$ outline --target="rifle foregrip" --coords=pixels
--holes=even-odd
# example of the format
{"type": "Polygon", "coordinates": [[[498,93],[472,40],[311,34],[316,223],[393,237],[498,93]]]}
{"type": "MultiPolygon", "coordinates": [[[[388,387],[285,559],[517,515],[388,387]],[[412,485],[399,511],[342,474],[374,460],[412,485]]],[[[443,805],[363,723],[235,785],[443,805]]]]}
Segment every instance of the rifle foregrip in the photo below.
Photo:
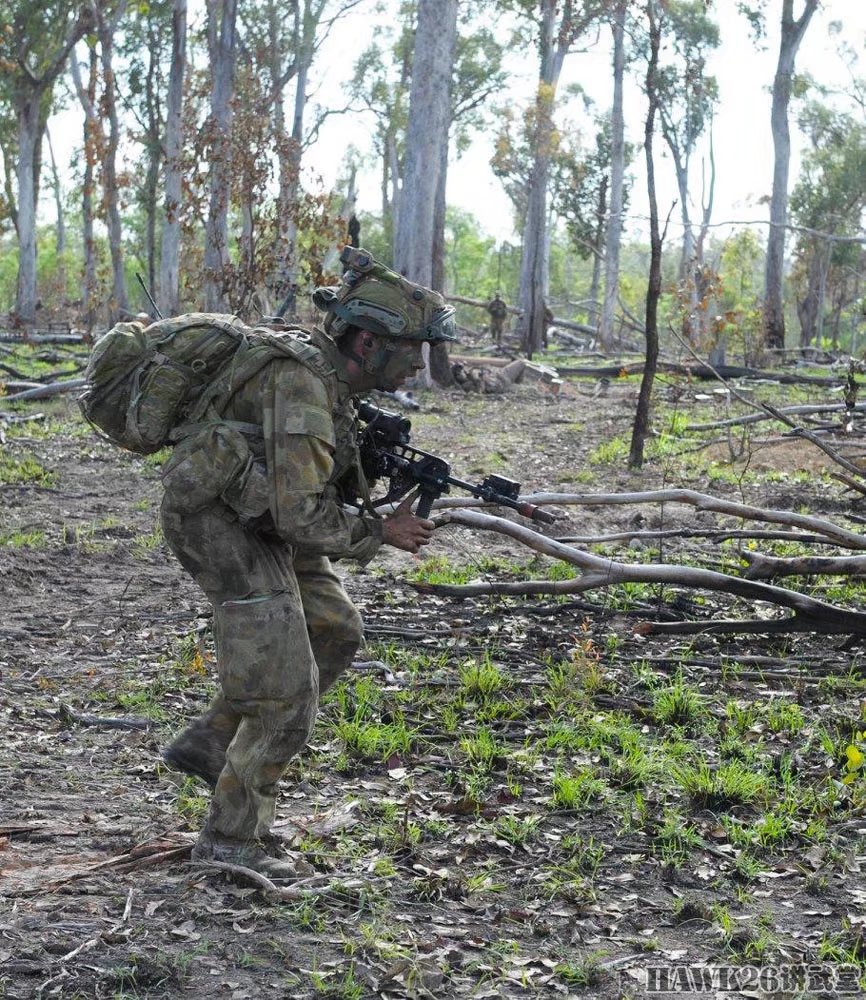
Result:
{"type": "Polygon", "coordinates": [[[431,512],[433,503],[436,498],[434,494],[422,492],[415,512],[415,517],[423,519],[428,519],[431,512]]]}

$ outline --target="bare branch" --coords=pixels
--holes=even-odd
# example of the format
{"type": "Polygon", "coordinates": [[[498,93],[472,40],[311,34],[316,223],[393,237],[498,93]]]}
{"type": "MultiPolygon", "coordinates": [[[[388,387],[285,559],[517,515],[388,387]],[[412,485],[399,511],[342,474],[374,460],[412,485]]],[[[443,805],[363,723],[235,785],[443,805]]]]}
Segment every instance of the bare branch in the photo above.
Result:
{"type": "MultiPolygon", "coordinates": [[[[824,519],[783,510],[768,509],[718,498],[687,489],[663,489],[643,492],[606,494],[566,494],[542,492],[525,495],[521,499],[537,505],[565,505],[598,506],[652,503],[682,503],[692,505],[697,509],[720,513],[747,520],[788,525],[821,535],[835,543],[849,549],[866,550],[866,536],[844,528],[824,519]]],[[[474,498],[448,497],[435,502],[434,509],[481,506],[483,502],[474,498]]]]}
{"type": "Polygon", "coordinates": [[[582,572],[573,581],[528,581],[522,584],[481,583],[449,588],[445,591],[432,584],[414,584],[415,588],[422,592],[457,594],[461,596],[495,593],[575,593],[630,582],[653,583],[728,593],[756,601],[767,602],[795,611],[793,618],[809,630],[866,635],[866,614],[841,608],[788,589],[742,579],[714,571],[685,566],[656,564],[638,565],[620,563],[584,552],[543,536],[529,528],[501,518],[470,511],[456,511],[436,519],[438,525],[451,523],[507,535],[537,551],[577,566],[582,572]]]}

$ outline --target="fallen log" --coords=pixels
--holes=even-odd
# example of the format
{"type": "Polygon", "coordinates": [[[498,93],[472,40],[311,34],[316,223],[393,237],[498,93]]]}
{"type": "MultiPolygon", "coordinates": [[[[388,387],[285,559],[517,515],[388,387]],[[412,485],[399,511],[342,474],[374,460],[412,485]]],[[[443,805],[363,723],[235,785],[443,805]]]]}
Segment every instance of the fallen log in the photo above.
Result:
{"type": "Polygon", "coordinates": [[[775,557],[752,552],[744,551],[741,556],[750,564],[744,575],[745,579],[755,580],[770,579],[787,576],[809,576],[820,575],[860,577],[866,575],[866,556],[826,557],[811,556],[793,557],[775,557]]]}
{"type": "MultiPolygon", "coordinates": [[[[542,492],[524,495],[519,499],[538,505],[566,505],[597,506],[654,503],[681,503],[691,505],[697,509],[725,514],[742,519],[789,525],[821,536],[848,549],[866,550],[866,536],[842,527],[825,519],[783,510],[766,509],[718,498],[687,489],[664,489],[644,492],[609,494],[567,494],[542,492]]],[[[484,502],[473,497],[447,497],[434,502],[434,509],[482,506],[484,502]]]]}
{"type": "MultiPolygon", "coordinates": [[[[809,384],[825,386],[839,386],[844,382],[844,378],[805,375],[768,371],[746,367],[724,365],[714,368],[707,365],[686,365],[678,363],[659,361],[657,371],[678,375],[703,381],[717,380],[719,376],[730,379],[747,378],[786,384],[809,384]]],[[[618,365],[568,367],[560,369],[560,374],[594,377],[618,377],[624,375],[643,374],[644,362],[629,362],[618,365]]]]}
{"type": "Polygon", "coordinates": [[[85,386],[86,380],[82,378],[56,382],[23,391],[3,398],[4,403],[46,398],[81,389],[85,386]]]}
{"type": "MultiPolygon", "coordinates": [[[[698,432],[709,431],[729,427],[743,425],[774,419],[771,414],[764,412],[756,412],[750,414],[707,423],[686,424],[684,430],[691,432],[698,432]]],[[[813,404],[778,408],[779,413],[791,416],[796,415],[809,415],[823,413],[844,412],[850,409],[843,403],[824,404],[813,404]]],[[[866,403],[857,403],[850,412],[866,412],[866,403]]]]}
{"type": "MultiPolygon", "coordinates": [[[[580,593],[624,583],[647,583],[721,592],[783,607],[794,612],[781,630],[802,630],[866,636],[866,613],[847,610],[784,588],[731,576],[720,572],[673,564],[655,564],[637,565],[621,563],[591,554],[546,537],[531,529],[506,519],[472,511],[455,511],[435,517],[436,527],[452,524],[504,534],[541,553],[576,566],[582,572],[572,580],[539,580],[520,582],[480,582],[461,585],[411,584],[419,592],[462,597],[495,594],[549,594],[580,593]]],[[[779,622],[763,622],[779,629],[779,622]]]]}

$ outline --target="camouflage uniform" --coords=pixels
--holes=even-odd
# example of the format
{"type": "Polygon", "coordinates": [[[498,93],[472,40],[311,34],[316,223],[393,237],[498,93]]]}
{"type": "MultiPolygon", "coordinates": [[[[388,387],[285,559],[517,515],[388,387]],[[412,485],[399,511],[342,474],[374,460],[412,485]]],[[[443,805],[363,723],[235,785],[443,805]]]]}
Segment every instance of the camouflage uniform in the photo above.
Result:
{"type": "MultiPolygon", "coordinates": [[[[329,557],[369,561],[381,545],[382,527],[378,518],[346,514],[340,501],[364,492],[357,457],[354,407],[347,387],[335,377],[335,344],[319,330],[309,335],[319,353],[311,367],[290,358],[273,360],[237,391],[222,411],[223,418],[262,432],[246,436],[255,459],[243,476],[256,477],[266,486],[259,509],[250,511],[233,498],[232,487],[200,508],[190,511],[188,477],[167,474],[161,522],[169,545],[212,602],[221,694],[206,714],[175,741],[174,747],[204,747],[198,766],[186,766],[216,785],[204,832],[243,841],[265,837],[273,821],[278,780],[290,758],[305,746],[316,715],[318,698],[350,663],[362,637],[362,622],[331,566],[329,557]]],[[[229,437],[212,436],[208,461],[215,462],[213,441],[229,437]]]]}
{"type": "Polygon", "coordinates": [[[505,302],[498,293],[487,306],[487,310],[490,316],[490,329],[492,338],[496,344],[500,344],[504,328],[504,323],[507,316],[507,307],[505,302]]]}

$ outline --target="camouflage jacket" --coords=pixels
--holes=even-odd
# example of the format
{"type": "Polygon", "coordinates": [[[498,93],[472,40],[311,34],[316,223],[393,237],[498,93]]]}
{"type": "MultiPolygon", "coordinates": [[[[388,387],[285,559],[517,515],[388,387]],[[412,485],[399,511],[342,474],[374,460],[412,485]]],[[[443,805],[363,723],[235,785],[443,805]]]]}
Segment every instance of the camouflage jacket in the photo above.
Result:
{"type": "Polygon", "coordinates": [[[357,425],[353,398],[346,385],[337,378],[337,347],[320,329],[310,331],[311,342],[321,353],[313,369],[289,357],[272,360],[236,392],[223,410],[223,418],[262,426],[262,439],[249,441],[258,461],[264,461],[267,471],[272,525],[265,525],[294,547],[309,553],[338,558],[352,558],[364,564],[372,558],[382,543],[382,521],[376,517],[356,515],[345,510],[342,501],[356,498],[363,490],[357,447],[357,425]]]}

